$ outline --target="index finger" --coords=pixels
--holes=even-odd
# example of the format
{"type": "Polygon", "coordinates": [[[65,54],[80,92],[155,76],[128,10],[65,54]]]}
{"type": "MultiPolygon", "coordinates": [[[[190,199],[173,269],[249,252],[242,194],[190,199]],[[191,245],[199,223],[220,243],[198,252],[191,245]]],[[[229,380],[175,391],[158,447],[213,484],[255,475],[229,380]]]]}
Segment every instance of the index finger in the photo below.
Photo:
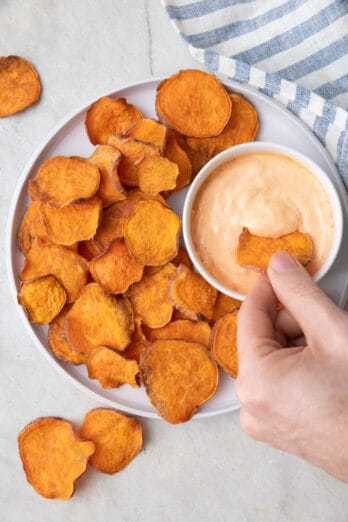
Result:
{"type": "Polygon", "coordinates": [[[274,323],[277,316],[277,309],[278,301],[266,274],[261,274],[242,305],[238,313],[238,323],[237,336],[238,356],[240,361],[247,357],[251,356],[256,357],[263,356],[280,348],[281,347],[277,340],[276,341],[274,323]]]}

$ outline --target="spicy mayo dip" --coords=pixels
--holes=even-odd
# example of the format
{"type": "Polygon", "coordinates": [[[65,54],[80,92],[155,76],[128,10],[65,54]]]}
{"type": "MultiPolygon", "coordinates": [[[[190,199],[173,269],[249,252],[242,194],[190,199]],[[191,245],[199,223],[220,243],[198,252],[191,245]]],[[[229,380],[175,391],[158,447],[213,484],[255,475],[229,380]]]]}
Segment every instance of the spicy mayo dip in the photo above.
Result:
{"type": "Polygon", "coordinates": [[[237,265],[235,257],[239,236],[246,226],[253,235],[276,238],[295,231],[305,232],[309,234],[313,243],[313,257],[307,268],[312,275],[321,267],[330,249],[333,240],[334,226],[333,212],[329,198],[324,188],[316,177],[306,168],[295,160],[280,154],[265,152],[258,152],[239,156],[219,166],[211,172],[199,189],[193,202],[190,225],[193,247],[201,263],[214,278],[225,287],[243,294],[248,293],[259,272],[237,265]]]}

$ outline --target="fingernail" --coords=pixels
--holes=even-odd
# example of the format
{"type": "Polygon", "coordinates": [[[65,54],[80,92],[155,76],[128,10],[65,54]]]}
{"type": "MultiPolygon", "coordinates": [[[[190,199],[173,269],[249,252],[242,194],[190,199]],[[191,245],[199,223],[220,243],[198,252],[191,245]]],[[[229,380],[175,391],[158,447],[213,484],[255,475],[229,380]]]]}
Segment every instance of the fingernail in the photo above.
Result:
{"type": "Polygon", "coordinates": [[[288,253],[284,251],[280,251],[272,255],[270,259],[269,264],[272,269],[277,272],[282,272],[294,269],[298,267],[297,261],[288,253]]]}

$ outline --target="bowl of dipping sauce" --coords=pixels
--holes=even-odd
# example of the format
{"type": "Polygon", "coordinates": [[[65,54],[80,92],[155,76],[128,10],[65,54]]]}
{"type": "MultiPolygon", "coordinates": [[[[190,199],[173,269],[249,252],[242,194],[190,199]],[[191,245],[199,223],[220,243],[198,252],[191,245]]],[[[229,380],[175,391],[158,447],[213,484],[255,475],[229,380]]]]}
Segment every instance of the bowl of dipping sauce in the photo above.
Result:
{"type": "Polygon", "coordinates": [[[204,166],[191,185],[185,201],[183,213],[183,234],[187,250],[198,272],[212,285],[220,291],[234,298],[243,300],[258,277],[259,272],[239,265],[236,261],[236,252],[240,236],[246,227],[252,235],[272,238],[277,238],[295,231],[305,232],[310,235],[313,245],[312,259],[306,267],[316,283],[326,274],[334,262],[341,244],[343,229],[342,207],[335,188],[329,177],[315,162],[293,149],[273,143],[253,142],[239,145],[226,150],[216,156],[204,166]]]}

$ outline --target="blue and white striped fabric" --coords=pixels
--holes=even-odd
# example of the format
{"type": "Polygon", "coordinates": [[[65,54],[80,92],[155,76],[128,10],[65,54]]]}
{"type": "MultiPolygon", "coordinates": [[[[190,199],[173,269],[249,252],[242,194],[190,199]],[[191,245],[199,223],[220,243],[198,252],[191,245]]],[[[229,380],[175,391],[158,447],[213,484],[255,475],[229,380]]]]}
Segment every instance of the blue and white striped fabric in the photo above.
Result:
{"type": "Polygon", "coordinates": [[[161,0],[175,28],[188,44],[191,54],[211,70],[243,84],[248,84],[282,103],[308,125],[331,154],[348,190],[348,0],[161,0]]]}

